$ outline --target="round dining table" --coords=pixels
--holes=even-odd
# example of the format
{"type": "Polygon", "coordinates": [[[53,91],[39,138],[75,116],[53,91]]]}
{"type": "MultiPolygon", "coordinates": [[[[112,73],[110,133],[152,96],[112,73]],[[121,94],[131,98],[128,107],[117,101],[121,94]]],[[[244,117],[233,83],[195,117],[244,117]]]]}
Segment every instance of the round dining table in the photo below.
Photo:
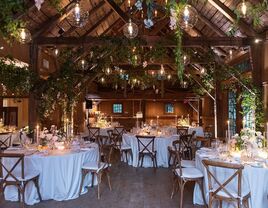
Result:
{"type": "MultiPolygon", "coordinates": [[[[251,196],[249,200],[250,208],[268,208],[268,168],[266,164],[260,165],[257,163],[252,163],[250,164],[244,164],[242,183],[242,190],[250,191],[251,196]]],[[[207,203],[208,201],[209,192],[208,187],[208,179],[205,168],[202,163],[203,159],[223,161],[228,162],[228,161],[220,159],[217,155],[217,151],[206,148],[204,148],[196,152],[196,167],[203,172],[204,176],[204,192],[206,197],[207,203]]],[[[212,169],[214,174],[222,181],[225,181],[230,174],[229,170],[224,170],[221,168],[215,167],[217,168],[212,169]]],[[[198,186],[196,184],[194,191],[193,203],[196,204],[202,205],[203,203],[201,192],[198,186]]],[[[226,208],[237,207],[230,203],[223,203],[223,207],[226,208]]],[[[229,188],[237,188],[237,182],[232,181],[229,188]]],[[[231,162],[240,163],[240,161],[235,158],[231,162]]],[[[216,204],[213,206],[216,207],[216,204]]]]}
{"type": "MultiPolygon", "coordinates": [[[[169,155],[168,150],[168,146],[172,146],[172,142],[175,140],[179,139],[179,135],[163,135],[161,136],[156,136],[155,139],[155,149],[157,152],[156,156],[157,160],[157,163],[158,167],[168,167],[168,159],[169,155]]],[[[135,134],[127,133],[128,134],[123,134],[122,139],[122,145],[131,147],[133,158],[133,160],[129,159],[128,160],[128,164],[134,167],[138,167],[139,165],[138,154],[139,156],[138,148],[138,144],[137,139],[135,134]]],[[[144,160],[143,167],[153,167],[153,165],[152,161],[150,157],[145,157],[144,160]]]]}
{"type": "MultiPolygon", "coordinates": [[[[19,150],[11,149],[5,151],[8,153],[24,153],[25,173],[31,173],[31,171],[37,171],[40,173],[39,180],[39,184],[41,195],[43,200],[48,200],[52,199],[58,201],[69,200],[74,199],[79,197],[79,190],[82,177],[81,170],[83,164],[92,161],[98,161],[99,156],[99,152],[97,144],[93,143],[86,148],[59,150],[51,150],[48,152],[37,152],[33,150],[19,150]]],[[[39,202],[37,191],[33,183],[31,182],[26,186],[25,197],[25,203],[28,205],[32,205],[39,202]]],[[[16,187],[12,186],[9,186],[5,189],[4,196],[6,200],[14,201],[18,201],[18,193],[16,187]]],[[[14,163],[14,159],[9,158],[5,158],[3,162],[7,166],[11,167],[14,163]]],[[[92,181],[89,175],[85,179],[83,187],[91,185],[92,181]]],[[[83,188],[82,193],[86,193],[87,189],[83,188]]],[[[92,184],[97,185],[97,179],[92,184]]]]}

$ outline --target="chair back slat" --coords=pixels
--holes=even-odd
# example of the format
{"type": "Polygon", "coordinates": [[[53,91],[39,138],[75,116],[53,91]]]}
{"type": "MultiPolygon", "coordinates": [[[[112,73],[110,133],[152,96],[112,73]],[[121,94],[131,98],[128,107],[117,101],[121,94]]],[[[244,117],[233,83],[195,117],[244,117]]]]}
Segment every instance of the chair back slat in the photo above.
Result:
{"type": "Polygon", "coordinates": [[[241,194],[242,186],[242,171],[244,167],[243,165],[239,164],[230,163],[215,161],[207,160],[203,160],[202,162],[206,170],[208,178],[208,181],[209,191],[212,196],[212,197],[216,195],[221,191],[234,201],[240,200],[241,198],[242,192],[241,194]],[[215,168],[221,168],[227,170],[229,170],[227,175],[224,179],[224,180],[218,178],[216,173],[212,171],[213,166],[215,168]],[[234,190],[230,191],[230,189],[226,186],[230,186],[233,182],[234,184],[236,179],[237,181],[237,185],[234,193],[234,190]],[[237,193],[237,196],[234,194],[237,193]]]}
{"type": "Polygon", "coordinates": [[[189,127],[183,126],[176,126],[178,136],[179,135],[180,136],[188,134],[188,131],[189,127]]]}
{"type": "Polygon", "coordinates": [[[126,134],[126,131],[124,127],[122,126],[118,126],[120,127],[115,127],[114,129],[114,133],[118,134],[120,138],[121,137],[122,137],[125,132],[126,134]]]}
{"type": "Polygon", "coordinates": [[[0,153],[0,169],[1,167],[0,175],[1,173],[0,177],[3,178],[3,182],[7,181],[7,179],[13,179],[15,184],[19,182],[18,175],[16,173],[20,172],[20,176],[23,180],[25,176],[24,173],[24,154],[5,153],[0,153]],[[6,164],[4,164],[4,160],[6,160],[7,159],[12,159],[16,160],[14,161],[11,166],[10,163],[6,164]],[[19,166],[20,164],[20,168],[19,166]]]}
{"type": "Polygon", "coordinates": [[[98,138],[100,134],[100,128],[96,127],[88,127],[89,135],[88,137],[90,141],[96,141],[98,138]]]}
{"type": "Polygon", "coordinates": [[[138,149],[139,153],[147,153],[154,154],[155,152],[155,136],[146,136],[138,135],[136,136],[138,144],[138,149]]]}
{"type": "Polygon", "coordinates": [[[10,147],[12,142],[12,134],[7,134],[5,138],[1,138],[0,141],[0,149],[6,149],[10,147]]]}

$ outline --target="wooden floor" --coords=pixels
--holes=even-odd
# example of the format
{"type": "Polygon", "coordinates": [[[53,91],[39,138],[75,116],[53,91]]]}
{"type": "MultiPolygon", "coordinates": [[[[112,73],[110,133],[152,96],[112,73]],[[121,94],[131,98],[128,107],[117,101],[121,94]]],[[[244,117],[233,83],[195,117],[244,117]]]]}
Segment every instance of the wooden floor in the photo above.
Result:
{"type": "MultiPolygon", "coordinates": [[[[178,192],[172,200],[170,198],[172,178],[171,170],[166,168],[159,168],[156,172],[151,168],[134,168],[129,166],[124,163],[119,162],[113,165],[111,173],[112,185],[113,190],[109,191],[106,179],[103,181],[101,189],[101,199],[97,200],[97,187],[89,188],[88,193],[83,195],[77,199],[68,201],[58,202],[53,200],[45,201],[33,206],[27,206],[34,208],[88,208],[151,208],[179,208],[179,199],[178,192]]],[[[184,207],[185,208],[202,207],[192,205],[193,184],[186,185],[184,207]]],[[[18,208],[20,203],[4,201],[3,197],[1,194],[0,203],[0,208],[18,208]]]]}

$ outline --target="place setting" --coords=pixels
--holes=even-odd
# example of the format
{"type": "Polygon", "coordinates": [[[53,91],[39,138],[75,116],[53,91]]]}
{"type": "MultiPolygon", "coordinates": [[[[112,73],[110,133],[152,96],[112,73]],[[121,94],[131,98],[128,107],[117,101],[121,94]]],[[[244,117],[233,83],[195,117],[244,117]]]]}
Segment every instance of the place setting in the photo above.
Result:
{"type": "Polygon", "coordinates": [[[0,6],[0,208],[28,207],[43,208],[81,207],[140,208],[176,207],[241,208],[268,208],[268,12],[268,0],[230,0],[226,1],[212,0],[18,0],[1,0],[0,6]]]}

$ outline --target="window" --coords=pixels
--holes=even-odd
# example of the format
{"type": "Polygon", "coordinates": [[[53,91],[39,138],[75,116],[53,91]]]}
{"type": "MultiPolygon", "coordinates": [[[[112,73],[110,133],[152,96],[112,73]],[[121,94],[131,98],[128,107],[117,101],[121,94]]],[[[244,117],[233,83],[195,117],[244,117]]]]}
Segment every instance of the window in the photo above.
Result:
{"type": "Polygon", "coordinates": [[[123,113],[123,105],[119,103],[115,103],[114,105],[113,103],[113,113],[123,113]]]}
{"type": "Polygon", "coordinates": [[[230,124],[230,134],[233,135],[236,133],[236,93],[232,91],[229,91],[228,96],[228,117],[230,124]]]}
{"type": "Polygon", "coordinates": [[[165,113],[174,113],[174,104],[170,103],[166,103],[168,104],[165,104],[165,113]]]}

